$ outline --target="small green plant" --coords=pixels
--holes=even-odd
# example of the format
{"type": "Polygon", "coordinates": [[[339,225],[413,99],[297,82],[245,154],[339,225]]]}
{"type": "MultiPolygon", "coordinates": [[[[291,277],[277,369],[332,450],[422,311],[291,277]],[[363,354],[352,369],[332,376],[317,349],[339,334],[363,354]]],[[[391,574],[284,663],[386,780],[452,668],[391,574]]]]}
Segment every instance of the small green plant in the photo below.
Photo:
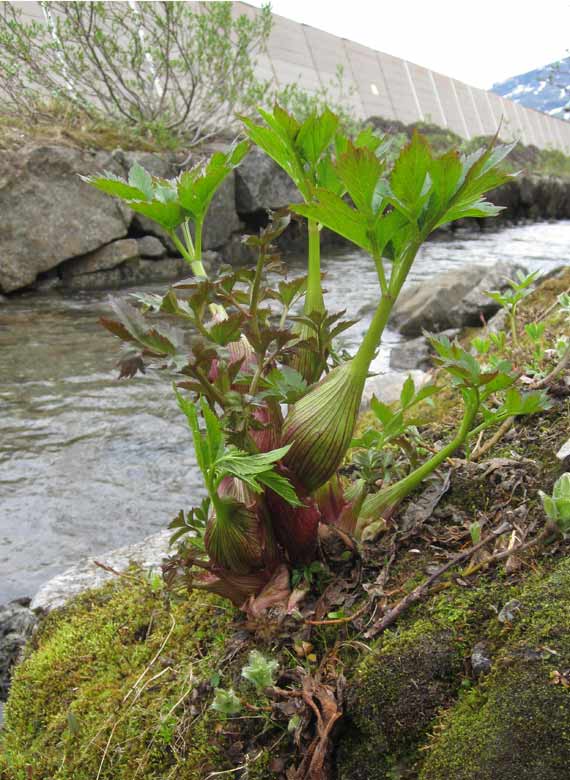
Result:
{"type": "Polygon", "coordinates": [[[258,651],[254,650],[249,653],[248,664],[243,667],[241,673],[242,677],[254,685],[258,692],[262,692],[271,686],[275,683],[274,677],[279,665],[277,661],[267,658],[258,651]]]}
{"type": "Polygon", "coordinates": [[[515,279],[506,280],[511,289],[503,293],[496,291],[485,292],[486,295],[497,302],[506,312],[511,332],[513,348],[517,348],[519,344],[517,326],[517,309],[519,304],[531,291],[532,287],[539,275],[538,271],[525,275],[520,269],[516,275],[515,279]]]}
{"type": "Polygon", "coordinates": [[[196,276],[206,277],[202,261],[202,235],[204,220],[214,195],[224,180],[243,159],[249,148],[248,143],[242,141],[225,153],[217,152],[205,163],[201,163],[184,172],[175,180],[164,180],[153,177],[138,164],[132,166],[127,181],[108,173],[101,176],[83,177],[84,181],[106,194],[119,198],[132,210],[147,217],[162,227],[168,234],[196,276]],[[190,230],[192,224],[193,236],[190,230]]]}
{"type": "Polygon", "coordinates": [[[440,387],[430,384],[416,390],[413,379],[409,376],[403,385],[398,406],[394,409],[378,400],[375,396],[371,399],[370,409],[376,419],[375,426],[364,431],[361,436],[352,440],[351,447],[356,449],[350,464],[357,467],[359,475],[370,489],[379,481],[386,483],[391,479],[392,475],[402,470],[402,465],[398,456],[400,452],[413,468],[417,465],[418,457],[422,451],[422,441],[416,426],[422,421],[410,416],[419,404],[430,400],[440,391],[440,387]]]}
{"type": "Polygon", "coordinates": [[[531,374],[535,376],[539,376],[543,374],[544,361],[545,357],[545,343],[544,336],[546,326],[544,322],[536,323],[527,323],[524,329],[526,335],[533,344],[532,363],[525,367],[526,373],[531,374]]]}
{"type": "Polygon", "coordinates": [[[570,532],[570,473],[565,473],[555,481],[551,495],[539,491],[545,513],[549,519],[556,527],[562,535],[567,536],[570,532]]]}
{"type": "Polygon", "coordinates": [[[232,688],[228,689],[216,688],[214,694],[214,698],[210,708],[225,716],[230,716],[239,714],[242,709],[242,703],[240,699],[236,694],[232,688]]]}

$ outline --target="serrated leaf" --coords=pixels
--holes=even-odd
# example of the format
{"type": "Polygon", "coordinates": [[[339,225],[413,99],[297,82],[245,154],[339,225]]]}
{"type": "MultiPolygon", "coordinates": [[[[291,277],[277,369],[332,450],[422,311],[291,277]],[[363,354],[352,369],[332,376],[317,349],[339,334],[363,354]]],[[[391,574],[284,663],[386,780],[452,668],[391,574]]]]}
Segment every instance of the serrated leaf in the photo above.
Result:
{"type": "Polygon", "coordinates": [[[350,142],[347,149],[337,160],[335,168],[346,189],[357,209],[372,218],[373,214],[373,203],[378,181],[384,169],[384,164],[376,156],[373,151],[367,148],[358,148],[350,142]]]}
{"type": "Polygon", "coordinates": [[[166,230],[170,232],[174,230],[182,224],[188,217],[177,202],[172,201],[167,203],[155,201],[149,203],[140,201],[131,201],[127,204],[133,211],[143,214],[166,230]]]}
{"type": "Polygon", "coordinates": [[[406,409],[414,398],[415,392],[415,384],[410,374],[405,381],[402,388],[400,396],[400,405],[402,409],[406,409]]]}
{"type": "Polygon", "coordinates": [[[368,234],[368,224],[366,218],[347,204],[337,195],[318,187],[315,193],[318,202],[306,204],[294,204],[290,207],[292,211],[308,218],[312,218],[351,241],[366,251],[371,252],[371,244],[368,234]]]}
{"type": "Polygon", "coordinates": [[[288,479],[275,471],[265,471],[257,476],[257,480],[280,496],[292,506],[297,507],[302,507],[303,503],[299,499],[292,485],[288,479]]]}
{"type": "Polygon", "coordinates": [[[174,392],[179,407],[187,419],[193,438],[195,452],[198,465],[205,479],[208,479],[211,462],[209,455],[209,449],[204,441],[200,430],[197,410],[195,404],[181,395],[176,386],[174,386],[174,392]]]}
{"type": "Polygon", "coordinates": [[[132,187],[144,193],[145,199],[151,201],[153,198],[153,184],[152,177],[139,163],[135,162],[130,169],[128,179],[128,184],[132,187]]]}
{"type": "Polygon", "coordinates": [[[102,176],[79,176],[83,181],[104,193],[118,198],[127,202],[135,200],[145,201],[147,196],[144,191],[136,187],[132,186],[120,178],[110,174],[102,176]]]}
{"type": "Polygon", "coordinates": [[[327,108],[320,116],[312,115],[308,117],[302,125],[298,132],[295,140],[295,144],[299,149],[304,159],[314,168],[323,154],[330,145],[335,135],[340,119],[327,108]]]}
{"type": "Polygon", "coordinates": [[[415,131],[411,140],[402,150],[394,166],[390,180],[390,188],[397,199],[413,217],[417,217],[425,200],[424,184],[428,175],[432,160],[430,149],[426,139],[415,131]]]}
{"type": "Polygon", "coordinates": [[[378,419],[385,428],[391,421],[395,415],[389,407],[374,396],[373,396],[370,403],[370,407],[378,419]]]}

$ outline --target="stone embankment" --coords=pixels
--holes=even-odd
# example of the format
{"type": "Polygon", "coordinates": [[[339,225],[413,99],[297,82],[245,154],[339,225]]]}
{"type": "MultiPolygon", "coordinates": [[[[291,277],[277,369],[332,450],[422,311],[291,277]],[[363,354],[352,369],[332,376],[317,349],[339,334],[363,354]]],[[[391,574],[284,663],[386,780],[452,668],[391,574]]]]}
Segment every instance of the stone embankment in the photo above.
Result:
{"type": "MultiPolygon", "coordinates": [[[[170,179],[179,174],[182,161],[172,154],[156,154],[147,152],[93,151],[60,145],[30,145],[16,152],[5,152],[0,160],[0,295],[26,289],[43,289],[58,286],[73,290],[107,289],[150,282],[168,281],[186,275],[188,269],[168,236],[148,220],[85,184],[79,176],[107,171],[118,176],[125,176],[133,162],[138,161],[154,175],[170,179]]],[[[267,209],[281,207],[299,199],[299,194],[287,175],[259,150],[253,149],[241,165],[225,182],[214,199],[206,223],[203,243],[207,261],[243,262],[249,250],[240,242],[241,233],[257,231],[267,220],[267,209]]],[[[491,200],[506,207],[502,218],[511,221],[570,218],[570,181],[524,175],[491,195],[491,200]]],[[[302,248],[305,242],[301,226],[294,222],[285,237],[287,246],[302,248]]],[[[329,234],[324,241],[334,240],[329,234]]]]}

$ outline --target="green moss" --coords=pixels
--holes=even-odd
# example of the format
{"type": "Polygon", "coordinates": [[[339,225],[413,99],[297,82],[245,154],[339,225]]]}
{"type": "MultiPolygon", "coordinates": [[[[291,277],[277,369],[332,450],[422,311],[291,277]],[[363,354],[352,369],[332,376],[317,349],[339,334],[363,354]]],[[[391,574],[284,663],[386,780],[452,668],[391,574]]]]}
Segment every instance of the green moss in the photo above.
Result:
{"type": "Polygon", "coordinates": [[[339,778],[381,780],[391,777],[398,765],[407,762],[414,753],[415,747],[439,708],[449,701],[459,683],[462,666],[461,653],[454,641],[452,633],[432,621],[420,619],[413,622],[409,628],[387,634],[377,648],[361,662],[352,677],[348,695],[349,727],[338,748],[339,778]]]}
{"type": "Polygon", "coordinates": [[[570,560],[564,560],[545,581],[536,576],[520,593],[521,615],[510,631],[503,630],[504,645],[495,659],[493,672],[478,687],[461,698],[458,704],[442,717],[435,727],[431,749],[420,774],[421,780],[543,780],[557,780],[566,776],[570,760],[570,691],[561,684],[553,685],[553,676],[570,668],[570,560]]]}
{"type": "Polygon", "coordinates": [[[205,697],[194,700],[193,693],[218,667],[224,648],[224,631],[232,614],[226,605],[209,596],[194,596],[191,601],[169,609],[141,578],[140,582],[130,579],[79,598],[67,609],[48,617],[35,644],[35,649],[16,671],[6,713],[6,727],[2,734],[0,767],[4,780],[25,780],[33,770],[33,777],[61,780],[125,779],[137,776],[150,780],[156,778],[201,778],[209,771],[229,767],[211,738],[213,729],[205,697]]]}

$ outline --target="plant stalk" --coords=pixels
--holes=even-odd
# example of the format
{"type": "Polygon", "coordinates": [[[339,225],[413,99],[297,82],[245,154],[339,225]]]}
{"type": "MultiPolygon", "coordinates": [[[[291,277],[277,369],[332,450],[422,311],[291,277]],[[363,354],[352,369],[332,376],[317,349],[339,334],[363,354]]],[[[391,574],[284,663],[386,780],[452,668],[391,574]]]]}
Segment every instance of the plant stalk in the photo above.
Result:
{"type": "MultiPolygon", "coordinates": [[[[308,265],[307,288],[303,310],[305,315],[309,316],[315,312],[323,313],[325,309],[321,283],[320,252],[320,230],[319,223],[313,219],[308,219],[308,265]]],[[[295,367],[307,382],[312,383],[318,381],[322,372],[322,363],[317,354],[305,349],[299,352],[295,367]]],[[[298,336],[304,340],[314,336],[314,332],[311,327],[302,323],[298,329],[298,336]]]]}
{"type": "Polygon", "coordinates": [[[201,226],[196,225],[196,246],[193,244],[187,224],[183,224],[183,228],[184,236],[187,243],[186,247],[179,238],[174,230],[169,232],[171,239],[182,256],[190,265],[193,273],[198,277],[207,278],[207,274],[201,260],[201,226]],[[200,255],[198,255],[195,248],[200,247],[200,255]]]}
{"type": "Polygon", "coordinates": [[[462,421],[456,435],[452,441],[426,462],[402,479],[367,499],[364,504],[361,518],[375,518],[384,510],[399,503],[454,452],[466,439],[479,408],[480,400],[478,390],[472,388],[465,399],[465,408],[462,421]]]}
{"type": "Polygon", "coordinates": [[[324,302],[321,281],[320,250],[320,227],[317,221],[313,219],[308,219],[308,268],[307,291],[304,308],[304,313],[308,315],[315,311],[324,311],[324,302]]]}

